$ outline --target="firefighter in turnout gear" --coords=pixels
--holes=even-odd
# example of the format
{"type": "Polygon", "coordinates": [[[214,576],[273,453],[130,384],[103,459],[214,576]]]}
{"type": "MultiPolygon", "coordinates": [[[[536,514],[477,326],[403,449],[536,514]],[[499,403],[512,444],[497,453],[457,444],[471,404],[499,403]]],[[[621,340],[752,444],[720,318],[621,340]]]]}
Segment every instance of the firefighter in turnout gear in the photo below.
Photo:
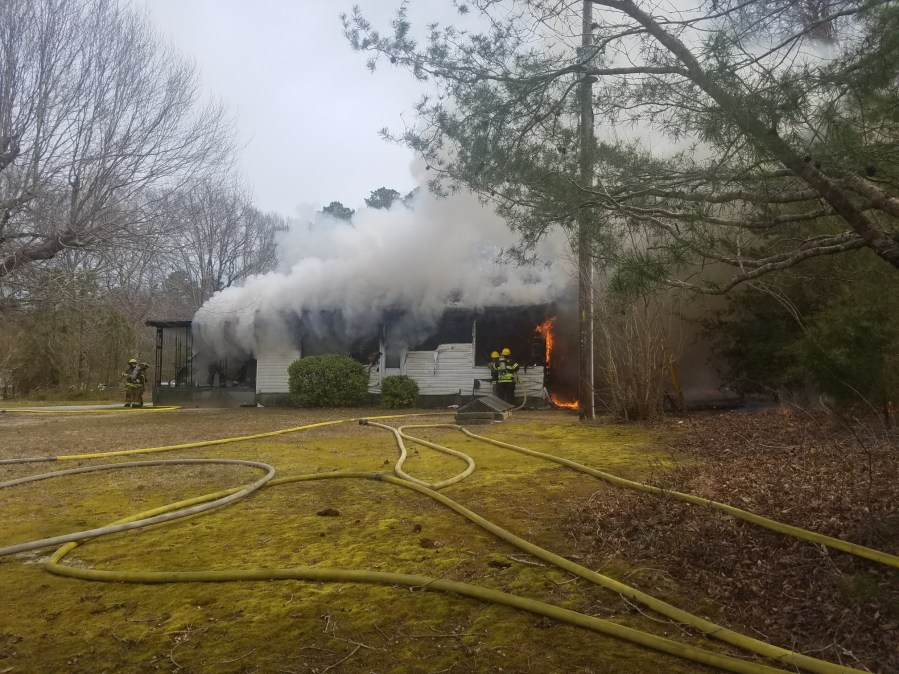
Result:
{"type": "Polygon", "coordinates": [[[493,351],[490,355],[491,361],[488,365],[491,375],[491,380],[496,382],[498,378],[498,371],[499,359],[500,355],[498,351],[493,351]]]}
{"type": "Polygon", "coordinates": [[[125,369],[122,373],[125,389],[125,400],[124,407],[128,407],[137,406],[138,401],[141,400],[140,396],[143,386],[141,369],[136,359],[133,358],[129,360],[125,369]]]}
{"type": "Polygon", "coordinates": [[[498,395],[497,387],[498,381],[499,352],[494,351],[490,354],[491,360],[488,364],[489,372],[490,370],[492,394],[498,395]]]}
{"type": "Polygon", "coordinates": [[[137,402],[132,406],[143,407],[143,395],[145,391],[146,383],[146,375],[149,365],[146,361],[145,362],[140,363],[140,372],[139,377],[140,387],[137,394],[137,402]]]}
{"type": "Polygon", "coordinates": [[[519,369],[519,365],[512,357],[510,349],[504,347],[497,362],[497,391],[499,397],[510,404],[514,405],[515,379],[517,373],[519,369]]]}

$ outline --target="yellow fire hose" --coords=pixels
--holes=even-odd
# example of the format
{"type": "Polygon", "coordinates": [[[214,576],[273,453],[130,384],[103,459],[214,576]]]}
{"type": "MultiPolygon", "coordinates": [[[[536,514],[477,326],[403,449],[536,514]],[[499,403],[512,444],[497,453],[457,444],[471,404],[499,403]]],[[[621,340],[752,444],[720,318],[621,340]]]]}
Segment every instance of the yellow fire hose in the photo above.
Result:
{"type": "Polygon", "coordinates": [[[400,478],[421,486],[437,490],[456,483],[468,477],[475,470],[475,463],[473,459],[464,453],[418,438],[413,438],[403,433],[403,427],[398,429],[391,426],[362,419],[359,424],[374,426],[392,432],[400,450],[400,457],[394,465],[394,471],[400,478]],[[407,474],[401,469],[407,457],[407,452],[404,439],[462,459],[468,463],[467,468],[462,472],[451,478],[433,484],[422,481],[407,474]]]}
{"type": "MultiPolygon", "coordinates": [[[[382,583],[408,586],[420,589],[451,592],[482,600],[500,603],[613,636],[664,652],[729,671],[756,674],[785,671],[779,669],[718,654],[533,600],[467,584],[413,575],[338,569],[299,567],[284,569],[272,569],[181,572],[170,571],[144,572],[105,571],[64,566],[58,563],[79,544],[73,541],[59,549],[48,561],[46,568],[53,573],[79,579],[109,582],[154,583],[293,579],[323,581],[382,583]]],[[[267,486],[275,486],[304,481],[342,478],[373,479],[414,490],[437,501],[522,550],[598,584],[604,577],[528,542],[490,522],[436,491],[392,476],[375,473],[345,471],[294,476],[272,480],[267,486]]],[[[753,652],[760,650],[754,645],[760,643],[767,652],[763,654],[781,663],[827,674],[861,674],[856,670],[808,657],[731,632],[741,639],[728,640],[753,652]]],[[[237,490],[228,490],[168,505],[120,520],[110,526],[121,526],[140,519],[149,519],[171,510],[179,511],[195,504],[233,494],[237,490]]],[[[623,595],[640,601],[642,593],[619,583],[623,595]]],[[[657,610],[667,604],[649,597],[648,605],[657,610]]],[[[676,617],[681,622],[692,624],[686,620],[676,617]]],[[[681,611],[682,617],[693,617],[681,611]]]]}
{"type": "MultiPolygon", "coordinates": [[[[398,585],[420,590],[448,592],[527,611],[569,624],[582,627],[673,655],[728,671],[746,674],[773,674],[787,671],[712,652],[539,601],[465,583],[416,575],[368,571],[311,567],[299,567],[279,569],[232,570],[187,572],[165,571],[145,572],[107,571],[65,566],[58,563],[79,544],[72,541],[55,552],[46,565],[47,570],[58,575],[90,581],[144,583],[213,582],[264,580],[306,580],[322,582],[347,582],[398,585]]],[[[377,473],[355,472],[334,472],[294,476],[272,480],[269,487],[302,481],[344,478],[373,479],[412,489],[443,502],[453,502],[434,491],[398,478],[377,473]]],[[[120,520],[117,524],[123,524],[135,519],[150,517],[167,510],[184,507],[200,500],[221,497],[226,491],[165,506],[120,520]]],[[[862,674],[855,670],[841,668],[832,670],[841,674],[862,674]]],[[[456,504],[460,512],[471,512],[456,504]]]]}
{"type": "Polygon", "coordinates": [[[170,411],[180,409],[180,406],[147,406],[149,407],[131,408],[123,408],[119,407],[115,408],[81,409],[67,410],[32,408],[0,408],[0,413],[52,414],[84,414],[89,413],[94,414],[98,413],[103,414],[125,414],[155,412],[170,411]]]}
{"type": "MultiPolygon", "coordinates": [[[[432,486],[437,488],[460,481],[474,470],[474,462],[465,454],[405,434],[403,428],[452,427],[473,438],[556,462],[621,485],[663,495],[678,495],[687,501],[743,513],[748,521],[762,520],[778,527],[762,525],[784,533],[819,542],[819,538],[835,540],[688,494],[682,494],[619,478],[561,458],[479,436],[455,425],[443,424],[395,428],[368,422],[375,418],[396,418],[416,415],[390,415],[386,416],[335,420],[253,435],[177,445],[102,453],[6,460],[1,463],[83,459],[174,450],[228,443],[353,421],[358,421],[390,430],[401,448],[401,456],[394,470],[405,479],[374,473],[343,472],[314,474],[272,479],[274,469],[266,464],[233,460],[193,460],[197,462],[236,463],[266,470],[266,476],[249,486],[209,494],[134,515],[102,528],[0,549],[0,556],[57,543],[62,539],[71,540],[53,555],[47,565],[50,572],[88,580],[153,583],[180,582],[212,582],[267,579],[295,579],[385,583],[449,592],[515,607],[630,641],[667,653],[734,672],[762,673],[782,671],[764,665],[710,652],[537,601],[463,583],[414,575],[302,567],[290,569],[180,572],[110,572],[61,566],[59,562],[83,539],[179,518],[234,501],[264,487],[299,481],[335,478],[359,478],[376,479],[417,491],[441,503],[504,540],[535,556],[599,585],[613,590],[679,622],[693,626],[709,635],[770,658],[785,665],[823,674],[860,674],[856,670],[792,652],[737,633],[676,608],[635,589],[589,570],[520,538],[438,493],[426,483],[406,475],[401,468],[406,455],[403,439],[459,457],[469,463],[467,469],[455,477],[432,486]]],[[[0,488],[33,480],[113,468],[158,465],[173,462],[152,461],[89,467],[41,475],[0,483],[0,488]]],[[[841,549],[856,555],[861,550],[876,553],[880,556],[860,555],[895,567],[893,555],[838,541],[850,547],[841,549]]],[[[191,460],[180,460],[173,463],[187,463],[191,460]]]]}
{"type": "Polygon", "coordinates": [[[466,429],[458,426],[453,426],[469,437],[518,452],[552,461],[594,476],[613,484],[661,496],[665,496],[695,504],[716,508],[736,517],[774,531],[819,544],[899,569],[899,556],[838,539],[773,520],[726,504],[690,494],[679,492],[629,480],[556,456],[517,446],[472,433],[466,429]]]}
{"type": "MultiPolygon", "coordinates": [[[[428,493],[414,485],[409,487],[438,501],[493,534],[535,557],[554,565],[595,584],[614,591],[627,598],[638,602],[658,613],[678,622],[695,628],[707,635],[785,664],[816,672],[825,673],[855,671],[772,645],[739,633],[685,611],[611,578],[597,573],[525,540],[481,517],[441,494],[428,493]]],[[[407,428],[449,428],[459,430],[472,437],[494,444],[500,444],[489,438],[475,435],[458,426],[450,424],[431,424],[399,427],[401,432],[407,428]]],[[[403,433],[405,438],[418,443],[422,441],[418,438],[414,438],[403,433]]],[[[550,455],[541,455],[545,458],[559,459],[550,455]]]]}
{"type": "Polygon", "coordinates": [[[247,496],[261,488],[274,477],[275,471],[274,467],[264,463],[252,461],[219,459],[178,459],[135,462],[127,462],[85,467],[35,475],[0,483],[0,489],[25,483],[69,475],[120,469],[163,465],[204,464],[219,464],[248,466],[266,471],[266,475],[246,487],[235,490],[230,494],[204,504],[169,513],[122,523],[19,544],[0,548],[0,557],[73,541],[79,541],[146,526],[175,520],[222,506],[247,496]]]}
{"type": "Polygon", "coordinates": [[[516,411],[520,410],[524,408],[527,402],[527,387],[525,383],[520,379],[516,372],[515,379],[521,386],[523,394],[523,398],[521,403],[517,406],[512,409],[512,411],[516,411]]]}
{"type": "MultiPolygon", "coordinates": [[[[293,433],[316,428],[373,419],[389,419],[419,416],[436,416],[428,413],[408,414],[403,414],[347,418],[314,423],[289,428],[249,435],[145,448],[94,453],[62,455],[0,460],[0,465],[12,463],[23,463],[43,461],[66,461],[71,460],[78,461],[82,460],[174,451],[227,444],[293,433]]],[[[108,410],[83,410],[78,413],[94,413],[108,410]]],[[[29,410],[35,412],[40,410],[29,410]]]]}

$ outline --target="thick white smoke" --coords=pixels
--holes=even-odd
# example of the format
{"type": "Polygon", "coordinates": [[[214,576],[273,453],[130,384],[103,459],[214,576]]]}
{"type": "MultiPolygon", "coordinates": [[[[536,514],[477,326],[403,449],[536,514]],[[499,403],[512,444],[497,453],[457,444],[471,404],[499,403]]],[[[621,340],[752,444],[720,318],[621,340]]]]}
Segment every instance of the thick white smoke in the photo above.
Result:
{"type": "Polygon", "coordinates": [[[298,346],[302,338],[304,352],[341,351],[360,338],[375,334],[389,316],[393,334],[411,347],[431,334],[446,307],[520,306],[547,303],[563,297],[572,277],[567,240],[560,234],[549,236],[537,251],[540,264],[523,266],[498,261],[501,251],[514,245],[516,237],[491,210],[479,204],[472,195],[457,195],[439,200],[422,189],[408,207],[398,202],[390,210],[360,209],[349,223],[315,213],[296,219],[279,242],[277,270],[216,293],[194,317],[194,330],[202,349],[219,357],[259,353],[260,349],[298,346]]]}

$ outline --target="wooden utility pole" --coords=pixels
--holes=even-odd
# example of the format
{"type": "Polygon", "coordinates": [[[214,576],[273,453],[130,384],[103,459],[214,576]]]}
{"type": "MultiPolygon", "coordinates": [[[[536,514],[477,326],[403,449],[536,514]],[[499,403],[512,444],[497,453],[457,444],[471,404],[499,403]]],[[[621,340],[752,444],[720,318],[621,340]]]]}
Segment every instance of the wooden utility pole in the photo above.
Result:
{"type": "MultiPolygon", "coordinates": [[[[578,396],[581,419],[595,419],[593,355],[593,268],[590,252],[590,234],[592,211],[589,207],[581,207],[578,217],[578,249],[579,355],[579,379],[578,396]]],[[[595,79],[592,75],[584,75],[580,84],[580,126],[579,130],[580,144],[579,168],[581,184],[584,189],[591,189],[594,181],[593,159],[594,139],[594,119],[592,101],[592,84],[595,79]]],[[[585,61],[593,50],[592,29],[592,0],[583,0],[582,39],[579,60],[585,61]]]]}

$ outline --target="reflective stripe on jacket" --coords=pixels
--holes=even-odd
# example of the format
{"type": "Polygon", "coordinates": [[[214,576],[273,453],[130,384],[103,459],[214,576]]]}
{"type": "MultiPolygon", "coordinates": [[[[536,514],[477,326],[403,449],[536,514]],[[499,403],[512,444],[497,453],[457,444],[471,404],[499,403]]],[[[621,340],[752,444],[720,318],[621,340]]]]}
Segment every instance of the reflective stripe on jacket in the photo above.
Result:
{"type": "Polygon", "coordinates": [[[519,368],[519,364],[512,360],[501,356],[497,369],[498,371],[498,382],[503,383],[512,382],[519,368]]]}
{"type": "Polygon", "coordinates": [[[496,381],[498,378],[498,361],[492,360],[488,365],[492,381],[496,381]]]}

